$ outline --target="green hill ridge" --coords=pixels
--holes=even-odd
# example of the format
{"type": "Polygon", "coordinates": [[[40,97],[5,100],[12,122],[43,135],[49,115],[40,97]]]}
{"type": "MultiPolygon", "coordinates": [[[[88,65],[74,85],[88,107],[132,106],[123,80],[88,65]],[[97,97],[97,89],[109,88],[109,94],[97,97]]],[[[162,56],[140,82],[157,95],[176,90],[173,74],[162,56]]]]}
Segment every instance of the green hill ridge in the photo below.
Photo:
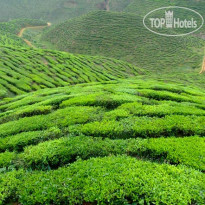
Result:
{"type": "Polygon", "coordinates": [[[127,61],[133,63],[139,67],[151,70],[164,69],[178,69],[182,68],[191,69],[200,69],[204,52],[204,41],[192,36],[182,37],[177,37],[173,38],[160,36],[152,33],[143,26],[143,18],[139,16],[125,13],[117,13],[101,11],[98,11],[63,23],[52,28],[43,35],[43,40],[53,44],[57,49],[76,53],[107,56],[127,61]]]}
{"type": "MultiPolygon", "coordinates": [[[[106,9],[105,4],[105,0],[91,0],[87,1],[83,0],[42,0],[44,1],[38,0],[18,0],[18,4],[16,0],[0,0],[0,21],[7,21],[13,19],[24,18],[35,19],[39,19],[47,21],[54,23],[58,23],[74,17],[80,16],[94,10],[102,10],[106,9]]],[[[115,11],[122,11],[132,0],[109,0],[109,9],[115,11]]]]}

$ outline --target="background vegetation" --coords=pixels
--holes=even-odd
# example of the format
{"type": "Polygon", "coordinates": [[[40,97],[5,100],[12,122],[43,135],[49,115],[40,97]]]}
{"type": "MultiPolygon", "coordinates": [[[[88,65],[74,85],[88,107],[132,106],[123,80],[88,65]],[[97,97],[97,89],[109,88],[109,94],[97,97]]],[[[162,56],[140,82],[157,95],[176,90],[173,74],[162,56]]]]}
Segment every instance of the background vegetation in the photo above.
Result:
{"type": "Polygon", "coordinates": [[[190,69],[200,68],[203,58],[205,41],[193,36],[171,38],[157,35],[147,30],[143,24],[143,19],[141,16],[123,13],[116,13],[101,11],[99,11],[68,21],[50,29],[50,30],[43,35],[43,40],[47,41],[52,44],[58,49],[75,53],[95,55],[109,56],[130,62],[140,67],[151,70],[162,69],[179,69],[183,68],[190,69]]]}

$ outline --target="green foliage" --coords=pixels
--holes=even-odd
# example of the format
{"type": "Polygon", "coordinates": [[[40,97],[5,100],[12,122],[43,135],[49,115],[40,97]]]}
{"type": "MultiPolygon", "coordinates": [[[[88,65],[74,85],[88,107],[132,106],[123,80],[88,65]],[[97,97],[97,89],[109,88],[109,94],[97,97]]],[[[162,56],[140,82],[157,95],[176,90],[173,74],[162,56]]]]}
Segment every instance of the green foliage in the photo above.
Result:
{"type": "MultiPolygon", "coordinates": [[[[169,73],[167,68],[165,72],[140,76],[144,71],[130,64],[111,58],[74,55],[63,52],[39,49],[20,48],[9,46],[0,46],[0,53],[0,189],[0,204],[16,203],[25,204],[82,204],[86,203],[101,204],[204,204],[204,181],[205,159],[205,145],[204,141],[205,131],[205,110],[204,76],[198,76],[187,72],[181,79],[177,73],[171,73],[169,77],[165,76],[169,73]]],[[[142,50],[138,53],[130,49],[128,53],[124,47],[117,48],[117,52],[112,52],[113,56],[121,58],[122,50],[126,59],[132,61],[131,54],[136,54],[139,65],[146,61],[150,67],[157,67],[163,65],[178,65],[179,59],[183,57],[188,66],[194,67],[198,65],[200,53],[193,53],[192,48],[201,48],[202,43],[195,38],[190,37],[182,42],[176,39],[169,42],[178,53],[182,47],[186,49],[182,56],[163,56],[155,51],[156,56],[148,62],[142,50]],[[190,59],[190,50],[192,54],[190,59]]],[[[107,17],[99,23],[96,19],[97,24],[103,23],[108,27],[120,19],[121,25],[134,21],[136,16],[132,15],[96,12],[73,22],[81,22],[86,18],[87,28],[95,29],[96,25],[91,23],[96,14],[100,18],[107,17]]],[[[22,41],[15,36],[19,28],[30,25],[25,19],[2,24],[6,33],[0,37],[4,41],[3,45],[22,45],[22,41]]],[[[112,56],[103,46],[113,46],[108,39],[101,39],[99,33],[93,32],[91,36],[88,31],[90,37],[97,37],[96,41],[92,42],[92,46],[97,42],[99,53],[112,56]]],[[[110,5],[111,9],[115,8],[120,10],[129,4],[129,2],[116,6],[113,0],[110,5]]],[[[139,37],[137,42],[139,47],[146,44],[139,37]]],[[[78,49],[78,38],[73,44],[78,49]]],[[[88,49],[80,39],[83,49],[88,49]]],[[[156,43],[164,43],[166,38],[159,42],[156,38],[156,43]]],[[[132,31],[126,28],[126,34],[132,31]]],[[[129,37],[126,44],[122,43],[129,46],[129,37]]],[[[69,32],[74,32],[71,26],[69,32]]],[[[160,52],[164,52],[162,45],[160,52]]],[[[108,28],[107,35],[111,34],[108,28]]],[[[80,25],[76,23],[76,29],[80,25]]],[[[137,29],[141,28],[139,24],[137,29]]]]}
{"type": "MultiPolygon", "coordinates": [[[[57,23],[89,12],[89,11],[102,9],[103,11],[105,8],[103,2],[105,0],[91,0],[87,1],[83,0],[68,1],[62,0],[45,0],[41,1],[35,0],[32,1],[18,0],[18,6],[16,6],[16,0],[12,0],[8,1],[4,0],[0,0],[0,21],[6,21],[12,19],[21,18],[38,19],[42,19],[50,22],[57,23]]],[[[110,10],[122,11],[130,2],[130,0],[125,1],[123,0],[110,0],[110,10]]]]}
{"type": "Polygon", "coordinates": [[[43,21],[42,21],[34,19],[16,19],[8,22],[4,22],[0,23],[0,29],[1,33],[3,32],[12,34],[16,34],[17,35],[21,28],[23,28],[29,26],[37,26],[48,25],[43,21]]]}
{"type": "Polygon", "coordinates": [[[46,42],[40,40],[42,30],[35,33],[29,32],[20,39],[17,35],[21,28],[29,26],[47,25],[42,19],[54,23],[87,13],[92,10],[105,10],[104,0],[77,0],[73,1],[55,0],[34,1],[16,0],[1,0],[0,5],[0,22],[2,17],[10,22],[0,23],[0,204],[113,204],[117,205],[130,204],[182,204],[186,205],[191,204],[200,205],[204,204],[205,180],[204,176],[205,166],[205,107],[204,76],[193,72],[193,69],[201,67],[204,43],[199,34],[182,38],[173,38],[159,37],[146,30],[141,23],[144,13],[165,3],[175,5],[185,5],[202,13],[204,9],[203,1],[195,1],[189,2],[174,0],[172,2],[147,0],[111,0],[106,9],[120,11],[124,10],[128,13],[95,12],[50,28],[43,36],[46,42]],[[22,38],[30,40],[37,47],[55,47],[70,52],[109,56],[107,57],[75,55],[69,53],[51,50],[28,48],[22,38]],[[149,73],[123,61],[107,58],[112,56],[118,59],[123,59],[154,71],[149,73]],[[16,18],[31,18],[31,20],[26,19],[10,20],[16,18]]]}
{"type": "MultiPolygon", "coordinates": [[[[173,114],[178,115],[202,115],[202,116],[205,115],[205,111],[195,107],[196,106],[186,106],[188,105],[184,103],[184,104],[175,103],[171,101],[165,101],[160,104],[152,105],[144,105],[141,103],[130,103],[124,104],[115,111],[117,113],[123,110],[129,112],[127,113],[139,116],[149,116],[154,117],[152,116],[162,117],[164,116],[173,114]]],[[[167,96],[162,96],[162,98],[165,97],[167,96]]]]}
{"type": "Polygon", "coordinates": [[[69,107],[64,109],[60,109],[50,114],[46,115],[42,115],[30,117],[21,118],[21,119],[15,121],[11,121],[0,125],[0,137],[5,137],[11,135],[17,134],[23,132],[39,130],[45,130],[49,128],[57,126],[63,128],[69,125],[75,124],[79,124],[84,123],[95,120],[100,117],[101,108],[95,107],[69,107]]]}
{"type": "MultiPolygon", "coordinates": [[[[89,137],[83,136],[77,137],[66,137],[41,143],[35,146],[30,146],[25,148],[24,152],[14,155],[8,152],[3,153],[2,156],[4,159],[4,163],[1,163],[1,167],[7,167],[12,165],[18,168],[35,169],[46,170],[52,168],[52,169],[60,167],[73,162],[80,158],[84,160],[94,157],[100,157],[112,155],[120,155],[124,154],[135,157],[145,158],[156,161],[165,163],[176,164],[174,165],[182,164],[204,171],[205,169],[205,146],[204,139],[196,136],[194,137],[178,138],[172,137],[168,138],[146,139],[141,139],[115,140],[89,137]],[[10,158],[4,156],[10,155],[10,158]]],[[[55,138],[52,134],[50,139],[55,138]]]]}
{"type": "Polygon", "coordinates": [[[204,138],[197,137],[177,138],[173,137],[171,138],[165,138],[149,139],[147,144],[146,145],[146,152],[150,158],[154,159],[158,159],[160,161],[164,161],[173,164],[184,164],[197,169],[205,171],[205,142],[204,138]]]}
{"type": "Polygon", "coordinates": [[[117,204],[141,203],[170,204],[203,204],[204,178],[205,162],[204,144],[205,128],[205,108],[204,103],[205,95],[204,90],[194,86],[188,87],[178,83],[166,83],[139,76],[132,80],[121,80],[73,85],[74,86],[41,89],[11,98],[4,98],[0,103],[0,172],[0,203],[17,202],[23,204],[81,204],[85,202],[117,204]],[[12,171],[16,169],[24,169],[17,171],[12,171]],[[108,157],[102,159],[96,157],[108,157]]]}
{"type": "Polygon", "coordinates": [[[129,204],[133,203],[140,204],[148,203],[161,204],[189,204],[194,203],[199,204],[203,204],[204,200],[203,192],[205,188],[204,185],[205,179],[203,174],[197,171],[183,167],[176,167],[168,165],[161,165],[154,163],[139,160],[124,156],[115,157],[111,156],[104,158],[94,158],[84,162],[80,160],[66,168],[62,168],[56,171],[42,172],[32,172],[32,173],[20,171],[0,175],[0,192],[3,197],[1,204],[11,197],[11,192],[13,192],[12,197],[17,199],[22,204],[81,204],[85,203],[110,204],[129,204]],[[9,190],[4,187],[10,187],[9,190]]]}
{"type": "Polygon", "coordinates": [[[1,95],[0,92],[0,98],[7,96],[26,93],[32,91],[44,88],[52,88],[66,86],[71,84],[95,82],[100,82],[118,79],[121,78],[128,78],[132,76],[136,76],[143,72],[143,71],[127,63],[108,58],[100,57],[92,57],[88,56],[74,55],[62,52],[38,49],[34,50],[25,48],[23,49],[11,47],[0,47],[0,86],[4,88],[1,95]]]}
{"type": "Polygon", "coordinates": [[[203,90],[192,87],[185,87],[179,84],[168,84],[157,81],[143,80],[139,77],[134,80],[124,80],[119,82],[115,81],[104,83],[99,83],[81,84],[73,86],[58,88],[43,89],[9,99],[4,99],[0,104],[0,138],[0,150],[2,153],[2,160],[1,167],[8,168],[9,166],[37,169],[51,169],[60,167],[73,162],[79,157],[85,160],[94,157],[99,157],[113,155],[120,155],[124,154],[136,157],[145,158],[160,162],[178,165],[182,164],[204,171],[204,156],[205,116],[205,108],[203,103],[205,98],[203,90]],[[197,135],[199,137],[191,137],[197,135]]]}
{"type": "Polygon", "coordinates": [[[0,167],[2,168],[7,167],[11,165],[14,159],[15,160],[16,158],[16,154],[13,152],[7,152],[7,151],[3,153],[0,153],[0,167]]]}
{"type": "Polygon", "coordinates": [[[46,23],[42,21],[33,19],[17,19],[8,22],[4,22],[0,23],[0,46],[4,45],[7,46],[22,46],[26,47],[26,45],[24,41],[16,35],[20,32],[21,28],[23,28],[27,26],[37,26],[46,25],[46,23]]]}
{"type": "Polygon", "coordinates": [[[124,13],[117,13],[111,12],[100,11],[96,12],[93,12],[78,18],[69,20],[50,29],[42,36],[42,40],[50,43],[60,50],[68,51],[74,53],[105,56],[112,57],[130,62],[140,67],[155,71],[158,70],[174,70],[172,69],[181,70],[183,67],[186,70],[200,69],[204,53],[204,49],[205,41],[196,37],[190,35],[182,38],[171,38],[154,34],[145,28],[143,24],[143,16],[140,16],[136,11],[134,14],[124,13]]]}
{"type": "Polygon", "coordinates": [[[23,177],[24,173],[23,171],[17,171],[19,172],[13,171],[9,173],[6,176],[2,174],[0,174],[0,185],[1,183],[0,190],[0,205],[2,205],[8,202],[12,201],[16,201],[16,194],[17,188],[20,183],[19,177],[23,177]]]}
{"type": "Polygon", "coordinates": [[[147,138],[155,138],[161,136],[174,136],[178,137],[185,136],[191,136],[195,134],[202,136],[205,136],[205,117],[186,116],[174,115],[169,116],[165,116],[164,118],[136,117],[129,117],[122,119],[118,121],[112,120],[105,120],[98,122],[91,122],[84,125],[78,126],[73,126],[71,130],[75,133],[79,132],[89,136],[95,136],[108,137],[113,139],[122,138],[124,139],[129,138],[134,138],[138,137],[147,138]]]}
{"type": "Polygon", "coordinates": [[[0,151],[2,152],[6,150],[15,151],[22,151],[25,146],[39,144],[37,143],[42,142],[47,140],[51,140],[57,138],[58,138],[63,134],[60,129],[56,128],[57,127],[53,127],[48,130],[44,131],[43,131],[23,132],[19,134],[0,139],[0,151]]]}
{"type": "MultiPolygon", "coordinates": [[[[20,96],[10,99],[1,102],[0,107],[1,112],[0,115],[0,136],[5,137],[23,132],[43,130],[56,126],[62,129],[68,128],[70,132],[81,132],[87,135],[108,137],[113,138],[149,137],[168,136],[189,136],[197,134],[203,137],[204,133],[204,106],[203,104],[205,97],[202,91],[192,88],[184,88],[181,86],[175,87],[169,91],[167,89],[167,84],[156,82],[160,88],[159,90],[152,86],[148,80],[147,84],[139,79],[138,80],[115,82],[104,84],[99,83],[60,88],[40,90],[36,92],[20,96]]],[[[172,87],[172,83],[168,86],[172,87]]]]}

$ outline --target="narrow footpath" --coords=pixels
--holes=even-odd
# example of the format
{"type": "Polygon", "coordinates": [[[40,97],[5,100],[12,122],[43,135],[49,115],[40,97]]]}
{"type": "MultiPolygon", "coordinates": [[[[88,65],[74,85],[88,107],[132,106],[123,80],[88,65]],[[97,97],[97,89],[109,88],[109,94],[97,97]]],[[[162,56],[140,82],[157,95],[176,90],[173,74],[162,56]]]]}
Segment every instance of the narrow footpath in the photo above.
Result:
{"type": "Polygon", "coordinates": [[[42,29],[46,27],[51,26],[51,23],[48,22],[46,26],[29,26],[22,28],[18,34],[17,33],[18,37],[19,37],[23,39],[28,46],[35,48],[35,47],[29,40],[22,38],[23,35],[27,28],[28,29],[42,29]]]}
{"type": "Polygon", "coordinates": [[[200,72],[201,75],[204,71],[205,73],[205,57],[204,57],[201,71],[200,72]]]}

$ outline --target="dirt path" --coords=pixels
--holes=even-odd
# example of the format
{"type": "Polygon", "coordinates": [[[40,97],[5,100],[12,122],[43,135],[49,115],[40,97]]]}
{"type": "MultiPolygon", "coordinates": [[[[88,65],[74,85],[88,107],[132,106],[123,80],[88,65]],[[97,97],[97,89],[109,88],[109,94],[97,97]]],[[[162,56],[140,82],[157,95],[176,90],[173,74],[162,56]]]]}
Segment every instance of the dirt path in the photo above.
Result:
{"type": "MultiPolygon", "coordinates": [[[[46,26],[29,26],[22,28],[18,34],[16,35],[21,38],[22,38],[23,35],[27,28],[28,29],[42,29],[46,27],[51,26],[51,23],[48,22],[46,26]]],[[[28,46],[36,48],[35,47],[34,44],[33,46],[31,42],[26,39],[23,39],[28,46]]]]}
{"type": "Polygon", "coordinates": [[[109,0],[105,0],[106,6],[106,11],[110,11],[110,6],[109,5],[110,1],[109,0]]]}
{"type": "Polygon", "coordinates": [[[201,75],[204,71],[205,73],[205,56],[204,58],[201,71],[200,72],[201,75]]]}

